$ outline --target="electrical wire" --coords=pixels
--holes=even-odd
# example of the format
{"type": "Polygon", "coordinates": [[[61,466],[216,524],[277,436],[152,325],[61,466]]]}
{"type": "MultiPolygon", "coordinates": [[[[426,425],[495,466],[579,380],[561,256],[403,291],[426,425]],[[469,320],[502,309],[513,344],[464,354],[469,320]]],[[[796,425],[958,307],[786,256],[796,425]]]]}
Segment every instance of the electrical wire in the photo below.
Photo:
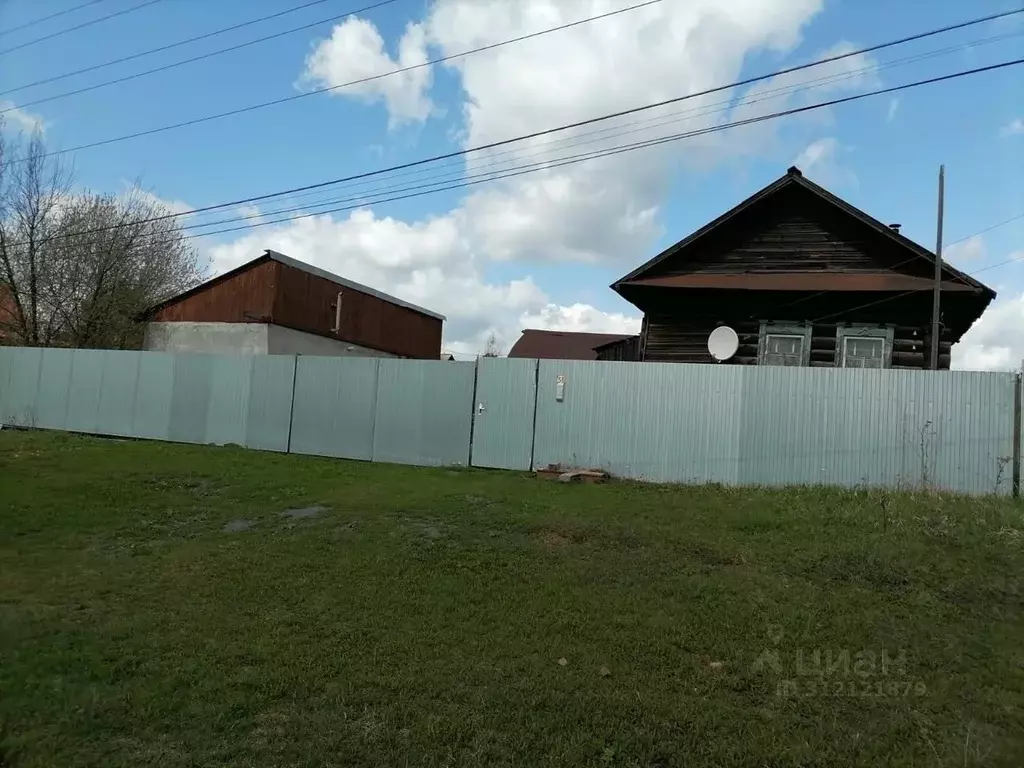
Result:
{"type": "Polygon", "coordinates": [[[100,17],[79,24],[20,44],[6,49],[0,50],[0,55],[7,54],[36,44],[45,41],[100,23],[107,20],[126,15],[135,11],[143,9],[162,1],[163,0],[147,0],[141,4],[100,17]]]}
{"type": "MultiPolygon", "coordinates": [[[[250,112],[272,106],[293,102],[300,99],[357,85],[489,50],[654,4],[661,0],[649,0],[643,3],[545,30],[517,37],[383,73],[328,87],[313,90],[193,119],[84,144],[43,154],[42,157],[56,156],[152,135],[250,112]]],[[[560,131],[580,127],[594,121],[624,116],[640,110],[662,106],[732,88],[753,84],[769,78],[801,71],[811,67],[834,62],[998,19],[1024,12],[1022,8],[984,16],[853,51],[835,55],[815,61],[684,96],[578,123],[563,127],[560,131]]],[[[540,131],[505,143],[532,138],[550,131],[540,131]]],[[[457,155],[451,154],[421,162],[428,162],[457,155]]],[[[462,154],[475,150],[461,150],[462,154]]]]}
{"type": "MultiPolygon", "coordinates": [[[[984,228],[946,244],[945,249],[966,241],[981,234],[991,231],[1024,217],[1024,212],[1015,216],[984,228]]],[[[1022,260],[1018,257],[1012,257],[1003,261],[980,268],[971,273],[964,273],[966,277],[974,278],[981,272],[1022,260]]],[[[887,297],[862,305],[853,308],[854,310],[871,306],[888,301],[894,300],[921,290],[932,290],[932,287],[921,289],[915,289],[893,296],[887,297]]],[[[786,308],[833,292],[837,289],[828,289],[806,296],[802,297],[792,302],[781,305],[778,309],[786,308]]],[[[917,260],[921,256],[915,255],[886,269],[882,272],[893,272],[901,266],[917,260]]],[[[816,322],[822,319],[827,319],[840,313],[836,313],[811,321],[816,322]]],[[[953,275],[966,285],[969,284],[960,277],[953,275]]]]}
{"type": "MultiPolygon", "coordinates": [[[[562,159],[558,162],[543,161],[539,163],[489,175],[484,178],[473,178],[441,187],[415,191],[411,187],[406,194],[389,196],[385,198],[287,218],[261,221],[255,223],[195,234],[193,237],[203,237],[273,225],[326,214],[351,210],[370,204],[378,204],[408,199],[443,191],[465,188],[492,181],[524,175],[543,168],[555,168],[587,161],[599,157],[606,157],[649,147],[658,146],[696,136],[720,132],[728,129],[757,123],[855,101],[879,95],[883,95],[1017,65],[1024,64],[1024,58],[875,90],[792,108],[749,118],[597,151],[562,159]]],[[[59,236],[50,239],[63,239],[120,228],[125,225],[114,225],[107,227],[59,236]]],[[[131,226],[172,218],[173,214],[134,221],[131,226]]]]}
{"type": "MultiPolygon", "coordinates": [[[[358,14],[368,12],[396,2],[398,0],[381,0],[370,5],[255,39],[188,58],[150,69],[80,88],[26,102],[0,110],[0,114],[58,100],[158,73],[241,49],[358,14]]],[[[226,29],[234,29],[288,13],[327,0],[316,0],[316,3],[310,3],[277,14],[234,26],[226,29]]],[[[177,43],[117,60],[113,63],[129,60],[155,51],[164,50],[184,43],[177,43]]],[[[194,38],[189,41],[220,34],[226,30],[216,32],[194,38]]],[[[78,71],[88,71],[109,65],[109,63],[78,71]]],[[[63,76],[59,76],[39,82],[50,82],[63,76]]],[[[3,93],[8,93],[30,86],[23,86],[3,93]]]]}
{"type": "MultiPolygon", "coordinates": [[[[82,68],[11,88],[5,91],[0,92],[0,96],[5,96],[19,91],[105,68],[185,45],[214,37],[259,23],[281,17],[301,10],[328,2],[328,0],[311,0],[313,1],[272,14],[260,17],[202,34],[112,60],[82,68]]],[[[106,0],[93,0],[93,2],[102,2],[106,0]]]]}
{"type": "Polygon", "coordinates": [[[5,30],[0,31],[0,37],[7,34],[22,30],[79,10],[107,1],[108,0],[89,0],[89,1],[58,12],[53,13],[5,30]]]}
{"type": "MultiPolygon", "coordinates": [[[[1023,34],[1022,32],[991,37],[914,55],[757,93],[755,97],[745,96],[738,102],[732,99],[723,100],[698,108],[684,110],[634,121],[545,142],[540,145],[541,151],[525,157],[516,149],[506,149],[487,155],[492,162],[473,166],[474,171],[499,166],[509,161],[493,162],[500,156],[512,156],[517,159],[527,159],[540,156],[556,145],[565,144],[575,147],[651,130],[686,120],[729,111],[763,101],[831,85],[858,77],[866,73],[873,73],[922,60],[1023,34]],[[610,134],[602,138],[589,138],[600,134],[610,134]],[[644,124],[651,124],[644,127],[636,127],[644,124]]],[[[297,211],[342,201],[337,199],[324,199],[292,208],[261,212],[261,217],[297,211]]],[[[412,175],[434,174],[438,167],[413,169],[389,175],[388,181],[412,175]]],[[[324,195],[323,189],[289,195],[287,199],[295,200],[306,197],[324,195]]],[[[441,163],[440,168],[458,168],[461,177],[462,164],[457,159],[441,163]]],[[[220,220],[216,223],[242,220],[253,216],[220,220]]],[[[344,186],[351,187],[365,186],[368,180],[344,186]]],[[[365,194],[376,194],[383,190],[375,189],[365,194]]],[[[205,225],[199,224],[182,228],[187,229],[205,225]]]]}
{"type": "MultiPolygon", "coordinates": [[[[723,90],[729,86],[722,86],[701,92],[663,101],[561,126],[557,128],[534,132],[527,135],[499,141],[377,170],[295,188],[195,209],[186,213],[170,213],[148,219],[155,221],[230,207],[236,207],[312,189],[336,185],[340,183],[378,176],[394,171],[421,166],[434,162],[511,144],[520,141],[588,125],[674,103],[723,90]]],[[[909,88],[999,69],[1020,64],[1024,59],[1018,59],[893,87],[836,99],[818,104],[797,108],[784,113],[775,113],[776,118],[782,114],[792,114],[860,99],[868,96],[896,92],[909,88]]],[[[111,229],[117,225],[54,236],[59,239],[81,236],[111,229]]],[[[747,80],[763,80],[768,76],[761,76],[747,80]]],[[[809,65],[802,65],[800,69],[806,69],[809,65]]]]}
{"type": "MultiPolygon", "coordinates": [[[[815,323],[844,313],[866,308],[924,291],[934,291],[933,285],[926,288],[913,289],[893,296],[885,297],[844,310],[817,318],[811,321],[815,323]]],[[[983,233],[988,232],[1024,217],[1024,212],[1015,216],[977,231],[947,244],[947,247],[961,243],[983,233]]],[[[1020,257],[1011,257],[1000,262],[977,269],[970,273],[965,273],[967,277],[975,278],[979,273],[1011,263],[1022,261],[1020,257]]]]}

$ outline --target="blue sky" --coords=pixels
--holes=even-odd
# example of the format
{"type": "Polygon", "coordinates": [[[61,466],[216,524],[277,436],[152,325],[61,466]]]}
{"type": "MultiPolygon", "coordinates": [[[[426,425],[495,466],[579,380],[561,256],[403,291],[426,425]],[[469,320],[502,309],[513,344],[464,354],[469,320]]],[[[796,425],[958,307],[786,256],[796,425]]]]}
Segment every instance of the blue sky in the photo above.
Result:
{"type": "MultiPolygon", "coordinates": [[[[525,324],[584,330],[632,330],[639,313],[608,290],[608,283],[777,177],[799,159],[808,176],[884,221],[899,221],[910,238],[934,246],[936,173],[940,162],[947,167],[946,240],[954,241],[1024,212],[1024,67],[1017,67],[720,134],[565,172],[373,206],[371,211],[196,240],[219,270],[273,247],[449,314],[446,345],[468,353],[493,331],[508,345],[525,324]]],[[[374,169],[685,93],[814,59],[842,45],[857,48],[988,13],[1021,7],[1019,0],[955,1],[724,0],[662,3],[443,66],[378,81],[373,87],[320,94],[230,118],[70,154],[81,185],[114,192],[135,178],[163,200],[202,206],[374,169]]],[[[627,0],[525,0],[512,12],[506,3],[460,0],[399,0],[385,7],[269,41],[143,78],[8,113],[10,128],[26,113],[43,120],[50,148],[65,148],[244,106],[449,53],[630,5],[627,0]]],[[[302,0],[163,0],[150,7],[0,56],[0,91],[299,5],[302,0]]],[[[746,109],[768,111],[1024,56],[1024,23],[1018,17],[871,54],[845,81],[746,109]],[[875,71],[871,66],[956,45],[966,47],[875,71]]],[[[953,261],[1000,291],[1000,303],[961,346],[962,365],[1001,368],[1024,357],[1024,264],[983,269],[1024,250],[1023,217],[950,251],[953,261]]],[[[338,15],[370,2],[328,0],[315,6],[215,38],[72,78],[0,96],[7,108],[338,15]]],[[[82,11],[0,36],[0,51],[142,1],[107,0],[82,11]]],[[[76,4],[74,0],[8,0],[0,5],[0,31],[76,4]]],[[[819,76],[809,71],[788,84],[819,76]]]]}

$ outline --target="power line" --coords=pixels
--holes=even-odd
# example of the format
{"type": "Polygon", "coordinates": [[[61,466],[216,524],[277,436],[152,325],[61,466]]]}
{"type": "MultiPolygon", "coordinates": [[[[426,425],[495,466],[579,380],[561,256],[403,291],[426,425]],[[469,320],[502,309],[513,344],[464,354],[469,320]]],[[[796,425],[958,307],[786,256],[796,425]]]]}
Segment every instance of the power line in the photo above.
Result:
{"type": "MultiPolygon", "coordinates": [[[[566,144],[573,147],[604,140],[600,138],[587,138],[603,134],[611,134],[605,139],[610,139],[650,130],[689,119],[727,111],[741,106],[746,107],[758,102],[830,85],[859,76],[867,72],[876,72],[905,64],[1022,34],[1018,33],[984,38],[965,45],[951,46],[840,73],[826,76],[758,93],[756,97],[744,96],[739,102],[729,99],[706,105],[702,108],[690,109],[633,121],[550,141],[544,142],[542,151],[532,156],[538,157],[556,144],[566,144]],[[649,122],[648,127],[635,127],[649,122]],[[722,109],[711,109],[711,107],[725,107],[722,109]]],[[[275,215],[279,213],[301,210],[338,201],[321,201],[302,205],[294,208],[268,212],[262,215],[275,215]]],[[[491,161],[500,156],[514,155],[522,157],[516,149],[507,149],[488,155],[491,161]]],[[[390,179],[425,173],[423,169],[414,169],[409,171],[389,175],[390,179]]],[[[318,189],[286,196],[292,199],[322,194],[322,190],[318,189]]],[[[459,163],[447,160],[440,168],[462,167],[459,163]]],[[[482,167],[474,165],[473,170],[501,165],[505,161],[488,163],[482,167]]],[[[356,182],[357,186],[366,182],[356,182]]]]}
{"type": "Polygon", "coordinates": [[[107,0],[89,0],[89,1],[58,12],[47,15],[8,29],[0,32],[0,36],[12,33],[59,17],[106,1],[107,0]]]}
{"type": "Polygon", "coordinates": [[[52,33],[0,51],[0,55],[7,54],[36,44],[51,39],[94,25],[113,18],[122,16],[155,4],[163,0],[147,0],[141,4],[81,23],[77,25],[52,33]]]}
{"type": "MultiPolygon", "coordinates": [[[[367,12],[396,2],[396,0],[382,0],[367,6],[259,38],[216,50],[164,65],[99,83],[27,102],[0,110],[0,114],[58,100],[158,73],[241,49],[361,13],[367,12]]],[[[171,48],[189,42],[218,34],[271,18],[295,11],[327,0],[317,0],[311,3],[279,13],[185,41],[169,45],[117,60],[78,71],[85,72],[171,48]]],[[[41,81],[35,84],[53,81],[70,75],[63,75],[41,81]]],[[[20,90],[30,86],[22,86],[13,90],[20,90]]]]}
{"type": "MultiPolygon", "coordinates": [[[[277,18],[327,2],[329,0],[313,0],[304,4],[271,14],[195,36],[119,58],[29,83],[0,92],[0,96],[5,96],[19,91],[105,68],[185,45],[214,37],[259,23],[277,18]]],[[[93,3],[106,0],[92,0],[93,3]]]]}
{"type": "Polygon", "coordinates": [[[858,100],[872,96],[887,94],[1009,66],[1024,64],[1024,58],[1017,60],[892,87],[835,99],[724,124],[658,138],[560,160],[554,163],[544,161],[485,178],[458,183],[438,189],[392,197],[376,201],[321,211],[234,228],[218,230],[199,234],[204,236],[292,221],[315,216],[346,211],[372,204],[392,202],[442,191],[462,188],[501,179],[524,175],[541,169],[562,167],[597,158],[611,156],[639,149],[662,145],[684,139],[779,118],[858,100]]]}
{"type": "MultiPolygon", "coordinates": [[[[816,318],[811,322],[818,322],[824,319],[828,319],[842,313],[855,311],[898,299],[923,291],[931,291],[934,287],[930,287],[909,290],[893,296],[886,297],[839,312],[816,318]]],[[[949,246],[958,244],[979,235],[1010,223],[1024,217],[1024,212],[1015,216],[984,228],[961,238],[948,244],[949,246]]],[[[1000,262],[982,267],[970,273],[964,273],[970,277],[975,278],[979,273],[1011,263],[1022,261],[1020,257],[1013,256],[1000,262]]]]}
{"type": "MultiPolygon", "coordinates": [[[[165,219],[254,203],[265,200],[380,175],[509,145],[513,143],[588,125],[695,98],[797,71],[851,56],[860,52],[851,52],[744,80],[737,83],[717,87],[700,92],[618,112],[516,137],[409,162],[386,168],[266,194],[198,208],[186,213],[172,213],[153,218],[153,220],[165,219]]],[[[1020,62],[1004,62],[1004,63],[918,83],[923,84],[964,75],[1012,65],[1020,62]]],[[[101,228],[58,236],[62,238],[84,235],[106,230],[101,228]]],[[[863,50],[876,50],[898,44],[902,41],[896,41],[878,45],[863,50]]],[[[937,33],[933,31],[902,39],[918,39],[937,33]]]]}
{"type": "MultiPolygon", "coordinates": [[[[947,244],[946,248],[966,241],[981,234],[991,231],[1024,217],[1024,212],[1015,216],[984,228],[951,242],[947,244]]],[[[922,290],[931,291],[932,287],[913,289],[894,296],[885,297],[853,308],[853,310],[864,308],[888,301],[895,300],[922,290]]],[[[967,277],[976,278],[978,273],[1022,260],[1018,257],[1012,257],[997,263],[980,268],[971,273],[964,273],[967,277]]],[[[837,289],[827,289],[782,305],[778,308],[786,308],[833,292],[837,289]]],[[[915,255],[884,270],[886,272],[893,272],[899,267],[918,259],[919,257],[915,255]]],[[[841,313],[835,313],[815,319],[811,322],[817,322],[823,319],[827,319],[841,313]]],[[[966,281],[960,280],[966,285],[966,281]]]]}
{"type": "MultiPolygon", "coordinates": [[[[42,157],[56,156],[156,134],[295,101],[299,99],[364,83],[489,50],[655,4],[661,0],[648,0],[643,3],[585,19],[458,53],[340,84],[185,121],[46,153],[42,157]]],[[[774,77],[837,61],[941,34],[1024,12],[1022,8],[985,16],[841,54],[710,89],[698,93],[672,99],[643,107],[627,110],[590,121],[583,121],[557,130],[564,130],[581,126],[597,120],[624,116],[643,109],[648,109],[755,83],[774,77]]],[[[532,138],[550,131],[540,131],[505,143],[532,138]]],[[[444,159],[475,150],[464,150],[458,153],[443,156],[433,159],[444,159]]]]}
{"type": "MultiPolygon", "coordinates": [[[[193,236],[202,237],[249,229],[363,207],[368,204],[379,204],[413,198],[438,192],[469,187],[488,182],[528,174],[544,168],[554,168],[649,147],[658,146],[683,139],[788,116],[860,100],[868,97],[893,93],[924,85],[936,83],[1016,65],[1024,64],[1023,58],[1015,60],[959,72],[816,103],[723,124],[638,142],[631,144],[593,152],[552,163],[546,161],[477,179],[464,180],[450,185],[423,191],[410,191],[406,194],[392,196],[377,200],[291,217],[200,233],[193,236]]],[[[117,229],[125,225],[114,225],[50,238],[54,240],[117,229]]],[[[169,214],[132,222],[132,226],[154,221],[165,220],[183,214],[169,214]]]]}
{"type": "MultiPolygon", "coordinates": [[[[1024,218],[1024,213],[1022,213],[990,226],[984,229],[980,230],[958,240],[951,242],[946,245],[947,248],[956,245],[979,235],[1003,226],[1017,220],[1024,218]]],[[[991,268],[990,266],[983,269],[991,268]]]]}
{"type": "MultiPolygon", "coordinates": [[[[534,153],[525,158],[514,149],[506,149],[489,156],[490,162],[483,165],[474,165],[472,170],[477,171],[508,165],[509,160],[494,161],[500,155],[514,155],[517,160],[538,158],[546,155],[554,144],[565,144],[556,151],[613,139],[632,134],[655,130],[666,125],[750,106],[755,103],[822,87],[859,76],[867,72],[873,72],[959,49],[964,46],[954,46],[948,48],[916,54],[912,56],[833,75],[822,77],[744,97],[738,102],[728,99],[696,108],[613,126],[546,142],[534,153]],[[635,127],[653,121],[659,121],[645,127],[635,127]]],[[[355,197],[317,201],[283,209],[261,212],[260,216],[272,216],[296,212],[403,189],[401,185],[368,190],[355,197]]],[[[251,215],[189,225],[181,228],[186,230],[251,219],[251,215]]],[[[454,174],[428,179],[430,183],[444,183],[463,176],[460,170],[454,174]]],[[[423,168],[389,175],[389,181],[412,174],[423,174],[423,168]]],[[[289,196],[293,199],[314,194],[321,194],[323,190],[314,190],[289,196]]],[[[461,168],[460,164],[448,161],[440,168],[461,168]]],[[[973,44],[980,44],[989,41],[984,39],[973,44]]],[[[551,163],[559,158],[551,158],[551,163]]]]}

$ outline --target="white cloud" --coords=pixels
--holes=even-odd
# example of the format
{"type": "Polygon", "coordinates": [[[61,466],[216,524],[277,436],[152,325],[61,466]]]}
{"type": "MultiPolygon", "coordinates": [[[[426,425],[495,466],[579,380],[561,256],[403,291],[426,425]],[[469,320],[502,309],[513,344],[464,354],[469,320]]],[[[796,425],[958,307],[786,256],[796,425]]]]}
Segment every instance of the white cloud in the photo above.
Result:
{"type": "MultiPolygon", "coordinates": [[[[373,23],[353,16],[335,27],[330,38],[319,43],[307,58],[300,82],[319,87],[330,87],[424,63],[427,59],[424,31],[421,25],[410,24],[399,42],[397,59],[392,59],[385,50],[383,40],[373,23]]],[[[353,95],[370,102],[384,101],[389,113],[389,128],[408,122],[423,122],[430,114],[433,107],[427,93],[432,80],[431,67],[421,67],[410,71],[379,78],[333,92],[342,95],[353,95]]]]}
{"type": "Polygon", "coordinates": [[[168,213],[177,214],[183,214],[192,211],[195,207],[182,200],[172,199],[164,199],[147,190],[137,189],[135,191],[143,200],[151,205],[165,209],[168,213]]]}
{"type": "Polygon", "coordinates": [[[535,312],[523,314],[520,318],[520,325],[524,328],[533,328],[573,332],[636,334],[640,331],[641,318],[617,313],[608,313],[600,311],[589,305],[578,303],[568,306],[549,304],[535,312]]]}
{"type": "Polygon", "coordinates": [[[943,260],[960,267],[967,263],[980,261],[986,256],[987,250],[983,237],[979,234],[962,241],[951,245],[943,249],[943,260]]]}
{"type": "Polygon", "coordinates": [[[235,210],[235,215],[246,219],[246,224],[262,222],[264,218],[260,208],[254,204],[239,205],[235,210]]]}
{"type": "Polygon", "coordinates": [[[844,148],[835,138],[829,137],[816,140],[809,145],[794,159],[794,164],[810,177],[827,186],[841,186],[856,183],[856,177],[852,170],[845,168],[841,163],[838,156],[844,148]]]}
{"type": "Polygon", "coordinates": [[[0,110],[5,114],[0,115],[0,121],[15,129],[31,133],[37,130],[44,134],[48,125],[41,116],[18,108],[11,101],[0,100],[0,110]]]}
{"type": "MultiPolygon", "coordinates": [[[[879,82],[874,68],[877,63],[872,57],[863,54],[851,55],[857,47],[847,41],[842,41],[809,57],[815,60],[844,56],[848,57],[812,69],[780,75],[754,85],[743,94],[744,103],[739,104],[729,115],[730,120],[748,119],[779,111],[785,108],[810,105],[840,91],[855,91],[874,86],[879,82]]],[[[770,121],[730,130],[717,139],[724,152],[745,156],[760,155],[775,149],[780,129],[779,121],[770,121]]],[[[831,125],[835,120],[829,107],[788,119],[791,125],[794,119],[825,126],[831,125]]]]}
{"type": "Polygon", "coordinates": [[[899,98],[893,96],[890,100],[887,113],[886,122],[891,122],[895,119],[900,103],[899,98]]]}
{"type": "Polygon", "coordinates": [[[554,305],[529,277],[498,284],[486,281],[453,216],[437,217],[409,224],[389,217],[378,218],[372,211],[361,208],[340,221],[329,216],[300,219],[261,231],[255,231],[236,241],[209,249],[212,271],[217,275],[259,255],[268,247],[446,315],[445,348],[457,354],[477,354],[492,331],[505,350],[513,344],[523,327],[604,332],[637,332],[640,319],[617,313],[605,313],[581,302],[567,307],[554,305]]]}
{"type": "MultiPolygon", "coordinates": [[[[216,268],[225,269],[270,247],[449,315],[444,346],[457,353],[479,352],[491,331],[506,350],[525,326],[635,332],[639,319],[582,304],[556,305],[532,280],[525,264],[521,280],[487,280],[488,263],[563,260],[612,263],[625,271],[646,259],[661,232],[660,206],[679,167],[704,167],[758,153],[773,145],[779,128],[767,123],[562,167],[547,167],[534,174],[475,187],[446,214],[407,223],[363,209],[343,219],[328,216],[298,220],[246,236],[211,251],[216,268]]],[[[823,0],[692,0],[668,2],[451,61],[446,66],[457,82],[456,103],[443,105],[462,120],[449,133],[466,148],[697,92],[737,80],[748,57],[757,52],[786,53],[800,42],[802,29],[822,7],[823,0]]],[[[421,22],[408,25],[393,56],[375,26],[362,19],[341,23],[308,57],[301,80],[318,85],[335,85],[426,60],[427,55],[450,55],[627,6],[628,0],[434,0],[421,22]]],[[[725,92],[468,156],[467,174],[487,173],[711,126],[817,100],[825,92],[861,87],[871,81],[871,58],[855,57],[815,70],[772,80],[740,93],[725,92]],[[800,90],[806,81],[818,78],[819,91],[800,90]]],[[[430,67],[335,91],[338,95],[386,104],[391,125],[424,121],[439,111],[432,103],[430,67]]],[[[829,118],[790,118],[804,127],[829,118]]],[[[853,46],[841,42],[826,53],[847,53],[853,46]]]]}
{"type": "Polygon", "coordinates": [[[796,158],[795,163],[799,168],[809,170],[820,166],[834,158],[835,153],[838,142],[835,138],[824,138],[816,141],[805,148],[796,158]]]}
{"type": "Polygon", "coordinates": [[[1024,356],[1024,293],[1015,297],[997,301],[975,322],[962,339],[952,350],[952,366],[959,369],[978,370],[1019,370],[1024,356]]]}
{"type": "Polygon", "coordinates": [[[446,345],[479,335],[484,330],[496,326],[506,329],[514,329],[522,312],[540,310],[549,300],[529,278],[498,284],[486,282],[453,217],[445,216],[409,223],[388,217],[377,217],[371,210],[360,209],[343,219],[324,216],[301,219],[250,233],[231,243],[209,248],[213,273],[223,272],[253,258],[269,248],[447,315],[446,345]]]}
{"type": "Polygon", "coordinates": [[[1013,120],[1002,128],[1000,131],[1000,135],[1004,137],[1008,137],[1010,136],[1024,134],[1024,119],[1018,118],[1013,120]]]}

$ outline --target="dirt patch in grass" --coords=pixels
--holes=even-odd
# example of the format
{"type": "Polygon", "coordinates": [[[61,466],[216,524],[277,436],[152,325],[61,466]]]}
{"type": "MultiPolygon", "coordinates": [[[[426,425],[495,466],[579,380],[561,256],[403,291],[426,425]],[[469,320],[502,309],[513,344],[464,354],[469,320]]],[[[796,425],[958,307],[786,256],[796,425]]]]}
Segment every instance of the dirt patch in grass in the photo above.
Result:
{"type": "Polygon", "coordinates": [[[732,566],[741,566],[747,564],[747,559],[742,552],[730,551],[706,542],[689,540],[680,544],[679,549],[688,556],[705,565],[717,567],[732,566]]]}
{"type": "Polygon", "coordinates": [[[532,537],[546,549],[557,549],[587,544],[590,538],[585,530],[565,524],[539,526],[532,533],[532,537]]]}
{"type": "Polygon", "coordinates": [[[236,533],[250,530],[256,524],[254,521],[246,519],[236,519],[228,522],[223,526],[222,530],[227,533],[236,533]]]}

